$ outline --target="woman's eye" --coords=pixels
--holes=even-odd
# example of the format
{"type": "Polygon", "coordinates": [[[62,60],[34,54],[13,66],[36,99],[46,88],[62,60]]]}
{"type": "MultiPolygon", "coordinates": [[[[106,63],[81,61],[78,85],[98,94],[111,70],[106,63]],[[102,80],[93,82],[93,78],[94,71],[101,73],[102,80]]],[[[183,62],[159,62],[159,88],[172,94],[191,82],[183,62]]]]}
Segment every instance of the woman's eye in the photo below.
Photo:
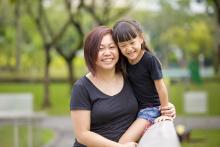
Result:
{"type": "Polygon", "coordinates": [[[105,48],[99,48],[99,50],[103,50],[105,48]]]}

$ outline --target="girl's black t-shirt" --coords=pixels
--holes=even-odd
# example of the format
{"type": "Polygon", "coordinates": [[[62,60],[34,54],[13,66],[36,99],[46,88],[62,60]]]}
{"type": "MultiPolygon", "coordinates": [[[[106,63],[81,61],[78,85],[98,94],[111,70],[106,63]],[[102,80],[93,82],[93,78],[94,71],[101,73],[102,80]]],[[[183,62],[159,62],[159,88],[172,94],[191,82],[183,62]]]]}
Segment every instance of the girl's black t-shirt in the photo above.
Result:
{"type": "MultiPolygon", "coordinates": [[[[137,113],[138,109],[138,104],[128,80],[124,78],[124,84],[122,90],[118,93],[112,96],[107,95],[102,92],[85,76],[84,76],[75,83],[72,92],[70,104],[70,110],[87,110],[91,111],[91,125],[90,129],[94,132],[113,141],[118,141],[123,134],[133,122],[136,118],[137,113]]],[[[73,147],[86,147],[83,145],[79,144],[76,139],[73,147]]]]}
{"type": "Polygon", "coordinates": [[[140,61],[136,64],[132,65],[127,62],[127,75],[139,103],[139,109],[143,109],[147,107],[151,107],[158,106],[160,105],[159,96],[156,88],[154,82],[154,80],[158,80],[163,78],[162,71],[161,63],[160,62],[152,53],[147,52],[146,51],[140,61]]]}

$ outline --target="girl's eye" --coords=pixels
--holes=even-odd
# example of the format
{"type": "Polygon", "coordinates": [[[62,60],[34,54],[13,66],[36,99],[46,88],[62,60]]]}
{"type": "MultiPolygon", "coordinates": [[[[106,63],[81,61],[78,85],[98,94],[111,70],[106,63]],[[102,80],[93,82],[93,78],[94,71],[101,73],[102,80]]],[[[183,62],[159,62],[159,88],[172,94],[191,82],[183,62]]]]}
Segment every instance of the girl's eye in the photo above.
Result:
{"type": "Polygon", "coordinates": [[[129,44],[134,44],[136,42],[132,42],[129,44]]]}
{"type": "Polygon", "coordinates": [[[125,45],[120,45],[121,48],[122,46],[122,48],[127,46],[125,45]]]}
{"type": "Polygon", "coordinates": [[[115,46],[110,46],[110,49],[115,49],[115,46]]]}

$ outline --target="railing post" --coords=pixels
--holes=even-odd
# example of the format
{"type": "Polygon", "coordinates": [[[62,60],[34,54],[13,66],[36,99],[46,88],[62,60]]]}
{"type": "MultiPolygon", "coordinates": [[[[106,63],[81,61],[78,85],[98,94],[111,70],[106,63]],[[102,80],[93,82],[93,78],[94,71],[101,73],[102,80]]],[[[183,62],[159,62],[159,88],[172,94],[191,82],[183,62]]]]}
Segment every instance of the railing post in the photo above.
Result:
{"type": "Polygon", "coordinates": [[[28,118],[28,134],[27,132],[28,136],[27,139],[28,137],[28,147],[32,147],[33,145],[33,132],[32,128],[33,130],[32,126],[32,122],[31,118],[28,118]]]}
{"type": "Polygon", "coordinates": [[[19,129],[17,120],[14,120],[14,132],[13,130],[14,134],[14,141],[13,144],[14,142],[14,147],[19,147],[19,129]]]}

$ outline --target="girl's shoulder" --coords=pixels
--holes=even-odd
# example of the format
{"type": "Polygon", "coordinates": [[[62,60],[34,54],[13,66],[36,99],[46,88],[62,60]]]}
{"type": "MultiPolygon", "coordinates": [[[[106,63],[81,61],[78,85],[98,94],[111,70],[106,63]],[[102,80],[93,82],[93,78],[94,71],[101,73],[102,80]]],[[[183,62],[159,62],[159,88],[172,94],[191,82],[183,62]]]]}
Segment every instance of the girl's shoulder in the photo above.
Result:
{"type": "Polygon", "coordinates": [[[149,63],[151,61],[155,58],[157,57],[153,54],[153,53],[145,51],[144,55],[143,56],[143,61],[144,63],[147,62],[149,63]]]}
{"type": "Polygon", "coordinates": [[[161,66],[161,64],[160,60],[156,57],[157,56],[150,52],[145,52],[144,57],[143,55],[143,60],[144,64],[160,64],[161,66]]]}
{"type": "Polygon", "coordinates": [[[144,54],[145,59],[146,58],[151,58],[156,56],[151,52],[145,51],[144,54]]]}

